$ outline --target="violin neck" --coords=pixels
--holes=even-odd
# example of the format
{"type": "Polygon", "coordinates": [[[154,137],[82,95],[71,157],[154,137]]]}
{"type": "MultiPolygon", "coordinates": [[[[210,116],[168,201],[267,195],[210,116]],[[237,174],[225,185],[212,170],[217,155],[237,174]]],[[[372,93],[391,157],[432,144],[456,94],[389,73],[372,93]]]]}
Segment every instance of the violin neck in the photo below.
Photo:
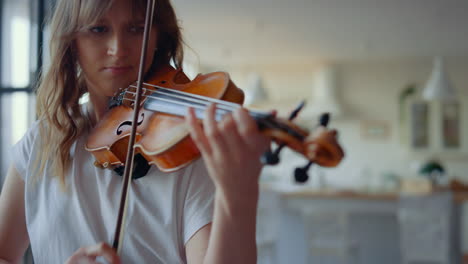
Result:
{"type": "MultiPolygon", "coordinates": [[[[199,119],[203,119],[205,115],[205,111],[212,102],[217,104],[215,115],[215,120],[219,122],[227,114],[231,113],[236,109],[242,107],[237,104],[214,99],[202,98],[196,95],[180,95],[169,93],[161,93],[155,92],[146,98],[144,108],[151,111],[164,113],[184,117],[186,114],[189,107],[193,107],[196,117],[199,119]]],[[[249,110],[249,114],[257,121],[267,118],[272,114],[265,112],[249,110]]]]}
{"type": "MultiPolygon", "coordinates": [[[[241,105],[216,99],[206,97],[187,93],[179,91],[161,88],[146,97],[144,107],[146,110],[174,115],[184,117],[187,112],[189,107],[193,107],[196,117],[199,119],[204,119],[205,111],[210,104],[215,103],[217,104],[215,115],[215,121],[221,121],[224,115],[228,114],[241,107],[241,105]]],[[[278,130],[288,134],[297,139],[302,141],[304,138],[303,132],[302,132],[291,126],[287,123],[281,122],[268,112],[249,110],[249,114],[255,119],[260,130],[269,129],[278,130]]]]}

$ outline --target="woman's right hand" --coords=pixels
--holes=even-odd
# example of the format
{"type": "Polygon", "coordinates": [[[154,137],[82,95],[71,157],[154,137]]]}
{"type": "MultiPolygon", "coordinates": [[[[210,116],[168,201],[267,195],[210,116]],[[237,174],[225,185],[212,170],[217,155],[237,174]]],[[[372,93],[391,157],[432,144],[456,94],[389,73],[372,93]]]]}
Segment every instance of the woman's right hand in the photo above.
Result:
{"type": "Polygon", "coordinates": [[[66,264],[98,264],[95,259],[100,256],[107,260],[108,264],[120,264],[121,262],[119,257],[114,249],[106,243],[102,242],[93,246],[83,247],[79,248],[66,262],[66,264]]]}

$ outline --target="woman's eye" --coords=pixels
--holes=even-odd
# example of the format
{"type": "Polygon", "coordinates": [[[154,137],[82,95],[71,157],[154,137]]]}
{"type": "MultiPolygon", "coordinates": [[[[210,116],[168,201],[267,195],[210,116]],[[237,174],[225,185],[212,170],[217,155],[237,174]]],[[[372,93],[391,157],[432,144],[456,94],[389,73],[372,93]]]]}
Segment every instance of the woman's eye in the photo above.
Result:
{"type": "Polygon", "coordinates": [[[107,32],[107,28],[104,26],[94,26],[89,29],[91,31],[89,32],[98,33],[102,33],[107,32]]]}

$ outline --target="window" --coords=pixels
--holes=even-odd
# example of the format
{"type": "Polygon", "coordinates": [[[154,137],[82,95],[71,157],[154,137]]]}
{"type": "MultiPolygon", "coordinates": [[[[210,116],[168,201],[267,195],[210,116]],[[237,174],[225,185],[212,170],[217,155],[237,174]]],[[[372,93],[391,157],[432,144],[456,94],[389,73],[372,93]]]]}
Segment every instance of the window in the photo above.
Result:
{"type": "Polygon", "coordinates": [[[42,57],[40,54],[42,47],[44,36],[43,29],[45,13],[45,5],[51,5],[51,1],[41,0],[34,1],[26,0],[2,0],[0,4],[0,114],[0,182],[2,183],[11,162],[9,153],[12,147],[22,136],[35,119],[35,108],[34,104],[35,100],[34,89],[35,83],[38,77],[38,71],[42,66],[42,57]]]}

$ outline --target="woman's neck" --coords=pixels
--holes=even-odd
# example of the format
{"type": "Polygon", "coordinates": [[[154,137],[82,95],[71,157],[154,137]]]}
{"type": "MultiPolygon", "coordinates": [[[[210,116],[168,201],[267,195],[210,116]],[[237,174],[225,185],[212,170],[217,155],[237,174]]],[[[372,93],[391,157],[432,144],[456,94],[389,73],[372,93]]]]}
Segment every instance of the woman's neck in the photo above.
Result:
{"type": "Polygon", "coordinates": [[[104,116],[108,109],[108,103],[110,98],[105,96],[93,96],[90,92],[89,99],[89,103],[87,107],[88,114],[90,119],[93,124],[97,124],[102,118],[104,116]]]}

